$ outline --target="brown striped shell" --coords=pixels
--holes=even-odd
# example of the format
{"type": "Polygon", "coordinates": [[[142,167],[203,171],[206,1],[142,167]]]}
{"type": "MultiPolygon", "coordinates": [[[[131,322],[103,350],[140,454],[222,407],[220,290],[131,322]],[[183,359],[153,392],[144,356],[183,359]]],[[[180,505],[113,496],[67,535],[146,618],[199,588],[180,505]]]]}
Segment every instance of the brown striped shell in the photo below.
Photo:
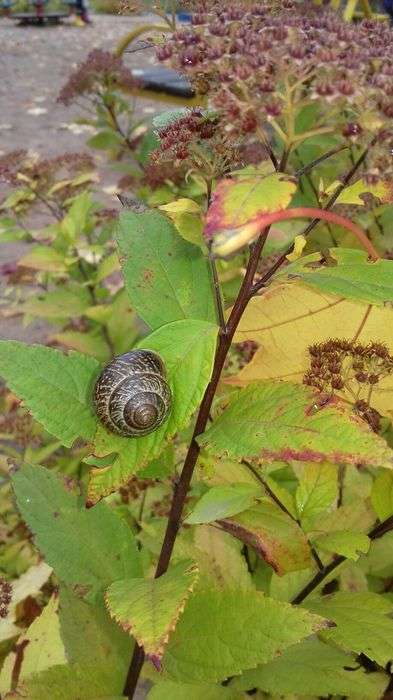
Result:
{"type": "Polygon", "coordinates": [[[155,353],[148,350],[137,349],[116,357],[103,369],[96,383],[94,397],[97,415],[101,421],[109,431],[123,436],[134,437],[144,436],[156,430],[167,418],[170,412],[172,400],[171,391],[166,379],[166,372],[162,359],[155,353]]]}

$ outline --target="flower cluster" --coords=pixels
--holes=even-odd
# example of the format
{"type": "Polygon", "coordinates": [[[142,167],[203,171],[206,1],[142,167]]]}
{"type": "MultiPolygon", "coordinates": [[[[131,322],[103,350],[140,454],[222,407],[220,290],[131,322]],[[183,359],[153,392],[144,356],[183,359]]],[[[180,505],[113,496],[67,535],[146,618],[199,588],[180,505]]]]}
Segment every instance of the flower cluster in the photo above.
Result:
{"type": "Polygon", "coordinates": [[[0,579],[0,617],[3,618],[7,617],[9,605],[11,601],[12,597],[12,588],[11,584],[4,579],[0,579]]]}
{"type": "Polygon", "coordinates": [[[205,113],[198,109],[189,110],[182,116],[156,131],[160,141],[160,147],[150,155],[150,162],[153,167],[170,165],[173,172],[180,170],[186,172],[191,170],[200,172],[205,178],[212,179],[220,177],[227,171],[229,167],[240,162],[240,143],[220,125],[216,113],[209,112],[205,113]]]}
{"type": "Polygon", "coordinates": [[[311,2],[297,3],[284,1],[280,3],[260,2],[250,5],[246,3],[218,5],[214,11],[194,12],[192,29],[180,29],[164,44],[157,48],[157,58],[188,75],[200,93],[208,93],[213,106],[223,114],[227,125],[245,134],[254,132],[266,121],[286,121],[289,91],[291,100],[317,100],[321,107],[318,118],[323,125],[336,124],[339,116],[344,134],[350,138],[370,129],[378,128],[393,119],[393,30],[386,24],[367,20],[355,25],[344,22],[338,14],[326,9],[312,7],[311,2]]]}
{"type": "Polygon", "coordinates": [[[62,88],[57,100],[65,105],[69,105],[73,101],[79,96],[86,95],[102,94],[104,91],[120,88],[133,90],[137,87],[138,83],[132,74],[130,70],[126,68],[121,58],[110,52],[95,48],[70,76],[67,82],[62,88]]]}
{"type": "Polygon", "coordinates": [[[195,109],[188,111],[186,115],[157,130],[157,134],[160,141],[160,148],[153,155],[153,161],[161,158],[163,153],[169,159],[174,157],[180,160],[184,160],[188,158],[190,151],[190,146],[197,141],[209,140],[213,138],[217,130],[217,118],[205,117],[201,111],[195,109]]]}
{"type": "Polygon", "coordinates": [[[310,368],[305,374],[304,383],[326,393],[342,392],[353,401],[354,406],[360,416],[366,420],[375,431],[379,429],[380,419],[378,412],[370,406],[373,388],[384,378],[393,373],[393,358],[390,354],[388,348],[382,343],[371,343],[364,345],[347,340],[334,339],[310,346],[309,351],[311,358],[310,368]]]}

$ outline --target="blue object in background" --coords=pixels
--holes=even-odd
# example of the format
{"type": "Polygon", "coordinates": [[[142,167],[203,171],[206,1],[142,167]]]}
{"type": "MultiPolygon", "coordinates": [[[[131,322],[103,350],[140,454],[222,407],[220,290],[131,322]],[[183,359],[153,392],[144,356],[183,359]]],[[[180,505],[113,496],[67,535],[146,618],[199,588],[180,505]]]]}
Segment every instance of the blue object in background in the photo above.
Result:
{"type": "Polygon", "coordinates": [[[393,20],[393,0],[383,0],[383,6],[384,10],[388,13],[392,20],[393,20]]]}
{"type": "Polygon", "coordinates": [[[182,22],[191,22],[192,15],[191,14],[191,13],[184,11],[179,11],[177,14],[177,19],[182,22]]]}

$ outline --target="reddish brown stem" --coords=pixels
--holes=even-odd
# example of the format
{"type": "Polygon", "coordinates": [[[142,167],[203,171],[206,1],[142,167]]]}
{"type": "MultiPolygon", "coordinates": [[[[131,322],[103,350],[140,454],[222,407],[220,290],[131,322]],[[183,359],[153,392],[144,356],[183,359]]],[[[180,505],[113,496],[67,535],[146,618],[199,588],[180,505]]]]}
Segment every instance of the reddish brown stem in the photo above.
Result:
{"type": "MultiPolygon", "coordinates": [[[[260,256],[269,232],[267,227],[252,247],[246,273],[237,298],[233,307],[224,332],[219,336],[212,375],[201,403],[195,425],[193,435],[179,480],[175,487],[166,530],[155,574],[156,579],[167,571],[180,525],[183,508],[200,450],[197,437],[203,433],[208,421],[211,408],[221,374],[235,331],[248,302],[250,292],[260,256]]],[[[124,695],[131,700],[135,692],[145,656],[143,648],[136,643],[124,690],[124,695]]]]}
{"type": "MultiPolygon", "coordinates": [[[[331,573],[341,564],[346,560],[346,556],[341,555],[336,557],[336,558],[321,570],[317,572],[313,578],[296,596],[291,602],[294,604],[299,604],[303,602],[326,578],[331,573]]],[[[390,516],[389,518],[377,525],[368,533],[368,537],[372,540],[378,539],[388,532],[393,530],[393,516],[390,516]]]]}

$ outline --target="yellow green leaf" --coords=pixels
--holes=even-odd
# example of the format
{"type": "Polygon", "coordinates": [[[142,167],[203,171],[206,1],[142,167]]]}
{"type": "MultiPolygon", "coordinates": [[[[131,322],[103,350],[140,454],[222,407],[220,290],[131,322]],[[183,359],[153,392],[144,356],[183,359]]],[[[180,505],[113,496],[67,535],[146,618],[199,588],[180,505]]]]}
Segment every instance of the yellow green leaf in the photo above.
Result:
{"type": "Polygon", "coordinates": [[[206,217],[205,236],[214,239],[214,250],[217,255],[224,256],[232,253],[253,240],[260,230],[259,218],[264,214],[287,208],[296,189],[296,182],[281,173],[274,173],[264,177],[251,177],[238,180],[230,179],[222,180],[216,188],[206,217]]]}
{"type": "MultiPolygon", "coordinates": [[[[305,372],[309,369],[310,357],[308,349],[311,345],[335,338],[353,340],[366,345],[370,342],[383,342],[393,351],[393,310],[389,307],[378,307],[311,289],[299,282],[290,282],[271,286],[264,294],[253,298],[246,309],[235,337],[235,341],[255,340],[260,346],[250,363],[244,367],[238,375],[226,381],[243,387],[252,381],[269,379],[294,381],[302,383],[305,372]]],[[[371,405],[383,415],[393,417],[393,375],[382,378],[372,391],[371,405]]]]}

